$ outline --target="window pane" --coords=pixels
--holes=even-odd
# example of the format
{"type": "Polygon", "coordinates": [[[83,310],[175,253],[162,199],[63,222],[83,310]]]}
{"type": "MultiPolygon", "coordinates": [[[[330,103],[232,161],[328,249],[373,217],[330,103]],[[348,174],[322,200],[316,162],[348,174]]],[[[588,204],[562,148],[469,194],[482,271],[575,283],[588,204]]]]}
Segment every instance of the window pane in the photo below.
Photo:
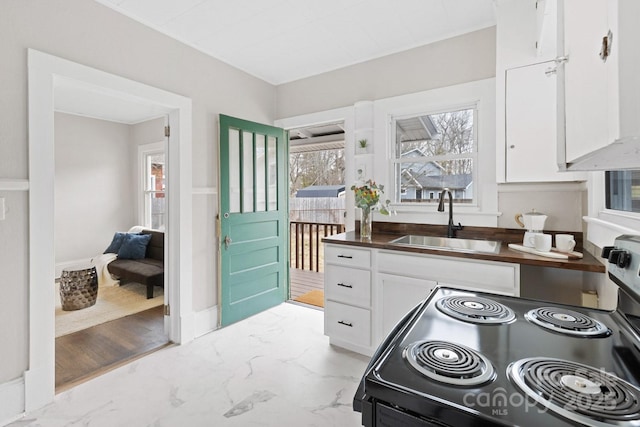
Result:
{"type": "Polygon", "coordinates": [[[632,212],[640,212],[640,170],[631,170],[627,171],[612,171],[606,172],[606,207],[609,209],[632,212]]]}
{"type": "Polygon", "coordinates": [[[145,184],[146,186],[145,191],[160,191],[165,189],[165,184],[164,167],[165,163],[164,158],[165,158],[164,153],[155,153],[146,155],[146,175],[145,184]]]}
{"type": "Polygon", "coordinates": [[[423,156],[428,157],[455,154],[471,153],[475,151],[474,130],[474,109],[466,109],[458,111],[412,117],[396,121],[396,158],[423,156]]]}
{"type": "Polygon", "coordinates": [[[278,169],[276,153],[276,138],[269,135],[268,140],[267,156],[268,160],[268,211],[275,211],[278,209],[277,200],[277,188],[278,184],[277,179],[277,167],[278,169]]]}
{"type": "Polygon", "coordinates": [[[165,228],[165,221],[166,203],[165,192],[156,192],[150,194],[151,198],[151,226],[153,229],[164,230],[165,228]]]}
{"type": "Polygon", "coordinates": [[[242,190],[242,212],[254,212],[254,163],[253,140],[253,134],[249,132],[243,132],[243,139],[242,143],[243,147],[242,172],[243,179],[242,184],[243,189],[242,190]]]}
{"type": "Polygon", "coordinates": [[[268,170],[265,166],[265,135],[256,134],[256,166],[255,170],[256,176],[256,211],[266,211],[266,174],[268,170]]]}
{"type": "Polygon", "coordinates": [[[476,155],[476,147],[474,125],[474,108],[435,114],[427,114],[396,120],[395,163],[395,175],[396,201],[403,203],[422,203],[437,202],[439,194],[446,187],[454,194],[455,203],[473,203],[474,199],[473,166],[476,155]]]}
{"type": "Polygon", "coordinates": [[[229,129],[229,209],[231,213],[239,213],[240,211],[240,165],[240,149],[239,151],[240,142],[239,131],[236,129],[229,129]]]}
{"type": "Polygon", "coordinates": [[[165,154],[162,152],[149,152],[144,155],[145,174],[144,179],[144,226],[155,229],[164,229],[165,223],[166,202],[165,195],[165,154]]]}
{"type": "Polygon", "coordinates": [[[473,160],[469,158],[451,160],[423,162],[405,162],[396,164],[396,180],[399,184],[400,201],[404,203],[419,202],[437,202],[439,195],[443,188],[447,188],[452,192],[455,203],[473,203],[474,192],[473,175],[473,160]]]}

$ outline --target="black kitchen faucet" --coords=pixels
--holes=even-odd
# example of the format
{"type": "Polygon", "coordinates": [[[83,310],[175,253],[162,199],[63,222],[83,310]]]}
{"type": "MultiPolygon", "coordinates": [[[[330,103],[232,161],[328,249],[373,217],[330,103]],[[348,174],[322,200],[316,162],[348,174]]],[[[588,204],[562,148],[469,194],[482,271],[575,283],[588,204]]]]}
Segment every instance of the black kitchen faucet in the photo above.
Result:
{"type": "Polygon", "coordinates": [[[447,238],[456,238],[456,231],[464,229],[463,227],[459,222],[458,225],[454,225],[453,220],[453,198],[450,190],[446,188],[440,193],[439,199],[438,212],[444,212],[444,197],[446,192],[448,194],[449,202],[449,218],[447,232],[447,238]]]}

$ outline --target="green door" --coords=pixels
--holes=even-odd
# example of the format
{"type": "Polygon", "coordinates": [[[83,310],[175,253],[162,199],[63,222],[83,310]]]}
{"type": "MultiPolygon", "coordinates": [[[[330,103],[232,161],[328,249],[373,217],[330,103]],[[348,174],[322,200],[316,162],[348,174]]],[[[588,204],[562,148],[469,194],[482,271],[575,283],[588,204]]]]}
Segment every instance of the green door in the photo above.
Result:
{"type": "Polygon", "coordinates": [[[287,169],[288,137],[286,132],[282,129],[226,116],[220,114],[220,185],[219,190],[220,224],[219,268],[220,274],[220,324],[224,326],[245,318],[281,303],[286,300],[288,283],[288,190],[287,169]]]}

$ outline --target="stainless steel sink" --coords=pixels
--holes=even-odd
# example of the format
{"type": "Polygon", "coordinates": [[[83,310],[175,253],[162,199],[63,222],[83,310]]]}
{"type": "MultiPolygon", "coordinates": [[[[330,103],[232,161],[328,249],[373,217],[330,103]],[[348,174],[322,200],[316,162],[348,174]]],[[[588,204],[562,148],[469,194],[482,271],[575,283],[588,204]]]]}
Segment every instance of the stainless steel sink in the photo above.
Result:
{"type": "Polygon", "coordinates": [[[501,245],[501,241],[455,238],[438,237],[432,236],[410,235],[407,235],[393,240],[389,243],[398,245],[420,247],[424,248],[451,251],[473,253],[490,253],[495,254],[499,253],[501,245]]]}

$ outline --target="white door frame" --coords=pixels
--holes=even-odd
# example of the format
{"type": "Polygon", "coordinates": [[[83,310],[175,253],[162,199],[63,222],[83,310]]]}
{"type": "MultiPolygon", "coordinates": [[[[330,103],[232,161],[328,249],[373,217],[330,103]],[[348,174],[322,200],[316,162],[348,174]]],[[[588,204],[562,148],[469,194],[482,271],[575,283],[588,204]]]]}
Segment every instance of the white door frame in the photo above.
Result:
{"type": "Polygon", "coordinates": [[[29,206],[29,362],[24,375],[25,397],[25,411],[32,411],[53,401],[55,392],[55,289],[52,285],[55,277],[54,224],[54,90],[57,78],[64,77],[87,83],[113,93],[126,94],[132,99],[161,107],[168,113],[171,127],[170,143],[168,148],[167,185],[171,193],[168,199],[168,214],[166,244],[168,255],[168,298],[171,303],[171,315],[169,319],[169,340],[178,343],[184,343],[194,339],[194,328],[192,302],[192,105],[191,99],[44,53],[29,48],[28,57],[29,206]]]}

